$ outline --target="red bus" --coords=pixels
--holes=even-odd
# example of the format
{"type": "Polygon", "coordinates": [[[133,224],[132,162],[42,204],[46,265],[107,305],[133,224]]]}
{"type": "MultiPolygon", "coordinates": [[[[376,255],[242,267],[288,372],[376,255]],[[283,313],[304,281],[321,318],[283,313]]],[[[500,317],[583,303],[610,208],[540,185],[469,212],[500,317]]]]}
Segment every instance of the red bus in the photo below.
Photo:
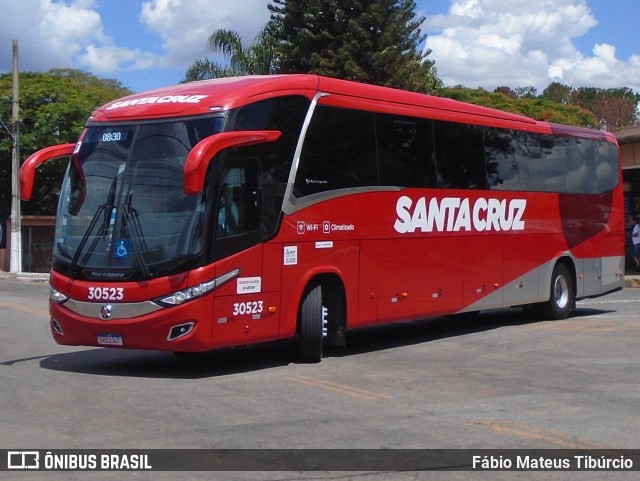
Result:
{"type": "Polygon", "coordinates": [[[51,332],[57,343],[190,352],[297,337],[301,359],[319,362],[324,345],[344,344],[346,330],[383,323],[512,306],[534,307],[550,319],[566,319],[578,299],[602,295],[622,288],[624,263],[623,187],[616,139],[607,132],[554,124],[442,98],[310,75],[247,76],[196,82],[137,94],[105,104],[91,115],[77,143],[48,147],[27,158],[20,173],[23,200],[31,197],[36,167],[49,159],[71,156],[60,195],[50,279],[51,332]]]}

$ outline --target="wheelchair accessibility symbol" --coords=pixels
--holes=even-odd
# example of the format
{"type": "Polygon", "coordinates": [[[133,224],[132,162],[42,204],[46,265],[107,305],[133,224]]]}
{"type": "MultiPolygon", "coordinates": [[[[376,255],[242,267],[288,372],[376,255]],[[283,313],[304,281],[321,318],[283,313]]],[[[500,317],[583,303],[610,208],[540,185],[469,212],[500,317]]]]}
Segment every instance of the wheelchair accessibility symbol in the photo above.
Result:
{"type": "Polygon", "coordinates": [[[119,258],[124,258],[128,256],[129,252],[129,242],[125,242],[125,240],[120,240],[115,251],[115,256],[119,258]]]}

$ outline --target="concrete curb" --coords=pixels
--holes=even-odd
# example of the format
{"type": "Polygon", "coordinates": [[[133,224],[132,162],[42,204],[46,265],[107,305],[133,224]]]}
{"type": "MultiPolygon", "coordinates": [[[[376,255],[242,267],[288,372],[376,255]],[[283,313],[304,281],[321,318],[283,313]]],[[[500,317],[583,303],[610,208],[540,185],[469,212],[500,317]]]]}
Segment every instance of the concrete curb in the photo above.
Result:
{"type": "Polygon", "coordinates": [[[0,280],[11,279],[20,281],[39,282],[49,282],[49,273],[9,273],[0,271],[0,280]]]}
{"type": "Polygon", "coordinates": [[[625,276],[625,287],[634,288],[640,288],[640,275],[627,275],[629,276],[625,276]]]}

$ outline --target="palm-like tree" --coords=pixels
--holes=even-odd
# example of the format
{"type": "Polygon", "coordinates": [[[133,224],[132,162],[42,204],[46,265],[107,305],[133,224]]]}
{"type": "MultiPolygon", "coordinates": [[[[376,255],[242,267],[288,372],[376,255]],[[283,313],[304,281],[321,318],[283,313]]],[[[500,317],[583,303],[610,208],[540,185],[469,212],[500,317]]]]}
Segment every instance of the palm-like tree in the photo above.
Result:
{"type": "Polygon", "coordinates": [[[190,81],[242,75],[261,75],[274,73],[277,69],[277,60],[275,47],[277,40],[271,27],[267,25],[259,34],[252,45],[245,48],[242,44],[242,39],[237,32],[224,29],[220,29],[212,33],[208,39],[207,45],[215,52],[220,52],[228,61],[228,65],[223,65],[210,61],[207,57],[203,60],[199,59],[194,62],[186,72],[184,81],[190,81]]]}

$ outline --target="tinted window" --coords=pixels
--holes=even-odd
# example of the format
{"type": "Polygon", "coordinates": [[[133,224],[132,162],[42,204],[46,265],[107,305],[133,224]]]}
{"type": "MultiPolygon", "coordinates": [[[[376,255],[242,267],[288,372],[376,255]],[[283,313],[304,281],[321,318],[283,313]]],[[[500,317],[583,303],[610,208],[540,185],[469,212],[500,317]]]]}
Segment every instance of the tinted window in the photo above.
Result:
{"type": "Polygon", "coordinates": [[[613,144],[581,138],[557,136],[466,124],[326,107],[318,107],[315,112],[305,142],[295,183],[295,196],[301,196],[348,187],[371,186],[436,187],[441,188],[584,193],[602,193],[614,187],[618,181],[618,162],[617,149],[613,144]]]}
{"type": "Polygon", "coordinates": [[[522,151],[529,161],[529,167],[531,178],[531,189],[535,191],[552,192],[563,192],[567,191],[567,151],[568,145],[563,138],[554,139],[553,137],[545,135],[527,135],[525,143],[520,145],[522,151]]]}
{"type": "Polygon", "coordinates": [[[596,158],[595,167],[597,179],[597,193],[603,193],[614,188],[618,183],[619,178],[618,151],[614,145],[608,142],[598,141],[600,142],[592,142],[596,158]]]}
{"type": "Polygon", "coordinates": [[[499,190],[529,190],[529,182],[528,161],[519,148],[522,137],[526,137],[527,133],[503,129],[488,129],[485,138],[485,153],[487,165],[487,177],[489,188],[499,190]]]}
{"type": "Polygon", "coordinates": [[[260,166],[259,186],[262,196],[262,215],[263,235],[268,236],[276,232],[280,215],[282,204],[295,151],[302,127],[310,102],[307,98],[298,96],[292,96],[266,100],[248,105],[240,109],[236,114],[233,130],[277,130],[281,132],[280,138],[276,141],[232,150],[230,154],[232,159],[238,156],[258,159],[260,166]]]}
{"type": "Polygon", "coordinates": [[[370,112],[341,109],[318,106],[315,111],[306,136],[300,159],[300,164],[295,181],[294,192],[296,196],[303,196],[325,191],[354,187],[379,185],[375,147],[374,114],[370,112]]]}
{"type": "Polygon", "coordinates": [[[433,147],[432,126],[430,120],[381,114],[376,114],[376,132],[377,150],[381,185],[413,187],[433,187],[436,183],[435,166],[432,157],[433,147]]]}
{"type": "Polygon", "coordinates": [[[481,189],[486,188],[487,180],[484,155],[483,138],[483,128],[479,126],[457,123],[438,121],[434,121],[436,153],[435,157],[438,187],[466,189],[481,189]]]}
{"type": "Polygon", "coordinates": [[[567,180],[567,190],[571,193],[594,193],[598,191],[597,171],[594,167],[596,159],[596,148],[598,143],[589,140],[576,138],[564,138],[563,146],[565,151],[567,166],[566,178],[567,180]]]}
{"type": "Polygon", "coordinates": [[[223,181],[218,189],[216,209],[216,235],[214,255],[216,259],[223,258],[257,244],[262,240],[261,223],[261,204],[259,182],[261,174],[259,160],[254,158],[225,160],[223,181]]]}

